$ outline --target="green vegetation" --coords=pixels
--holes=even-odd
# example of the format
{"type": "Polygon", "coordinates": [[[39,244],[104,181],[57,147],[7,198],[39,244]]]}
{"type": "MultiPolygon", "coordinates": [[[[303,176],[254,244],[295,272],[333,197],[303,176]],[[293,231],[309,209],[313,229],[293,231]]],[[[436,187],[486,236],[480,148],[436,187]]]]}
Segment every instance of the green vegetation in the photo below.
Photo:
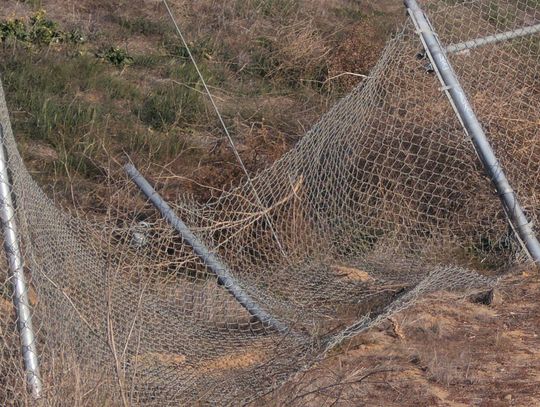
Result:
{"type": "Polygon", "coordinates": [[[201,93],[175,83],[166,83],[158,87],[149,94],[144,100],[141,107],[137,112],[141,121],[156,130],[165,130],[172,126],[193,124],[204,110],[204,105],[201,99],[201,93]]]}
{"type": "MultiPolygon", "coordinates": [[[[0,21],[1,60],[0,66],[17,138],[22,144],[39,143],[54,149],[58,157],[41,164],[40,172],[82,177],[98,182],[101,173],[99,163],[124,153],[159,164],[173,162],[177,157],[189,169],[190,159],[209,173],[222,175],[222,163],[232,159],[226,144],[222,142],[219,124],[210,110],[205,92],[187,51],[169,25],[148,15],[133,17],[109,16],[100,33],[91,36],[81,32],[67,30],[41,10],[30,15],[0,21]]],[[[242,155],[250,168],[255,169],[277,157],[275,151],[285,151],[283,144],[294,142],[330,103],[359,82],[355,77],[349,83],[331,79],[343,72],[356,72],[372,46],[373,38],[363,24],[387,24],[387,19],[376,6],[360,7],[348,1],[331,8],[323,20],[313,19],[314,13],[303,15],[302,2],[283,0],[229,0],[216,9],[207,7],[201,15],[195,5],[191,15],[187,12],[183,27],[190,49],[215,97],[233,136],[244,149],[242,155]],[[347,21],[344,31],[334,35],[336,27],[325,20],[347,21]],[[362,21],[361,32],[345,30],[362,21]]],[[[512,249],[507,241],[493,242],[481,238],[478,244],[470,246],[469,252],[487,267],[494,266],[483,259],[489,254],[512,249]]],[[[381,235],[374,230],[353,234],[349,246],[371,248],[381,235]]],[[[222,184],[235,175],[231,173],[201,180],[222,184]]],[[[504,11],[492,7],[488,10],[494,22],[501,23],[504,11]]]]}
{"type": "Polygon", "coordinates": [[[92,176],[92,170],[89,166],[86,157],[91,156],[97,135],[104,130],[102,119],[103,106],[76,96],[76,92],[84,92],[96,86],[96,80],[103,71],[96,61],[85,57],[59,61],[41,54],[31,59],[25,52],[18,52],[2,66],[2,70],[9,73],[4,77],[11,107],[25,113],[25,120],[14,122],[16,134],[31,140],[37,140],[53,146],[59,153],[59,160],[56,164],[65,169],[72,168],[88,176],[92,176]],[[39,88],[39,93],[33,90],[39,88]]]}
{"type": "Polygon", "coordinates": [[[163,63],[168,58],[164,58],[162,55],[152,54],[148,54],[144,55],[133,55],[133,63],[134,67],[139,68],[154,68],[163,63]]]}
{"type": "Polygon", "coordinates": [[[100,75],[99,81],[96,85],[96,88],[105,91],[110,99],[115,100],[129,100],[133,101],[140,100],[141,96],[140,90],[132,83],[120,76],[113,76],[108,74],[100,75]]]}
{"type": "Polygon", "coordinates": [[[253,5],[259,12],[266,16],[277,17],[275,16],[281,17],[290,15],[290,14],[298,12],[299,6],[298,1],[294,0],[254,0],[253,5]]]}
{"type": "MultiPolygon", "coordinates": [[[[214,170],[213,163],[230,161],[230,151],[222,141],[219,123],[208,107],[208,99],[187,52],[162,10],[131,13],[128,8],[105,14],[96,21],[91,32],[85,32],[84,16],[65,27],[58,21],[66,21],[65,17],[43,12],[40,1],[25,1],[34,12],[0,21],[1,70],[15,130],[24,153],[26,144],[37,143],[55,150],[57,158],[34,161],[42,174],[78,176],[93,180],[100,177],[99,163],[124,153],[160,164],[182,157],[181,162],[189,168],[189,159],[206,168],[201,174],[214,170]]],[[[243,153],[248,165],[256,170],[261,159],[267,162],[297,138],[328,104],[328,100],[337,98],[350,88],[326,83],[330,75],[355,68],[337,66],[332,52],[339,52],[340,38],[347,38],[347,32],[335,36],[336,23],[345,19],[370,18],[360,8],[347,1],[323,18],[306,3],[289,0],[229,0],[218,3],[202,0],[188,6],[181,25],[192,53],[218,104],[233,136],[249,151],[243,153]]],[[[235,173],[225,174],[219,169],[220,177],[211,178],[209,182],[228,182],[235,173]]]]}
{"type": "Polygon", "coordinates": [[[84,37],[79,31],[65,32],[59,29],[57,23],[47,18],[45,11],[39,10],[30,18],[28,23],[20,19],[9,19],[0,22],[0,40],[3,42],[15,40],[28,44],[39,45],[48,45],[61,42],[80,43],[84,42],[84,37]]]}
{"type": "Polygon", "coordinates": [[[34,43],[46,45],[57,42],[61,42],[65,38],[67,38],[65,33],[59,30],[57,24],[51,20],[45,17],[45,12],[41,10],[31,17],[30,22],[29,34],[30,40],[34,43]]]}
{"type": "Polygon", "coordinates": [[[117,67],[124,67],[133,63],[133,57],[130,56],[126,50],[118,47],[113,46],[106,49],[98,51],[96,54],[97,57],[108,62],[117,67]]]}
{"type": "Polygon", "coordinates": [[[21,41],[27,41],[28,37],[28,33],[27,28],[24,22],[18,19],[13,19],[11,20],[6,20],[0,23],[0,39],[3,42],[12,38],[21,41]]]}

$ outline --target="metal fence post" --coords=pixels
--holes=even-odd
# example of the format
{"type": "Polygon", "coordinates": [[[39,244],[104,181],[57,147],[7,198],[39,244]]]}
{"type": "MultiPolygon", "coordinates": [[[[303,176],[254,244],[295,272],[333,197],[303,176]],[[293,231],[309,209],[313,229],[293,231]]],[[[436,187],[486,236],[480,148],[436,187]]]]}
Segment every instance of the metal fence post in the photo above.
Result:
{"type": "Polygon", "coordinates": [[[260,307],[243,289],[234,278],[226,266],[221,262],[217,256],[213,253],[192,233],[184,222],[176,215],[172,209],[161,197],[148,182],[132,164],[126,164],[124,167],[127,174],[154,206],[174,229],[179,233],[182,238],[204,262],[209,269],[218,277],[218,280],[224,287],[250,314],[258,319],[261,323],[272,327],[281,333],[285,333],[289,330],[285,324],[277,320],[260,307]]]}
{"type": "Polygon", "coordinates": [[[34,398],[41,398],[42,386],[39,370],[37,350],[32,323],[31,312],[26,281],[24,274],[22,255],[20,250],[12,196],[11,184],[9,178],[8,166],[3,127],[0,123],[0,219],[2,224],[4,239],[4,247],[8,263],[13,292],[12,294],[17,320],[27,381],[29,387],[34,398]]]}
{"type": "Polygon", "coordinates": [[[524,213],[516,195],[507,178],[468,99],[455,74],[443,48],[438,39],[427,17],[420,7],[416,0],[403,0],[416,27],[421,40],[435,70],[466,132],[469,136],[478,155],[487,173],[490,177],[496,189],[508,218],[518,238],[522,243],[531,257],[536,263],[540,263],[540,245],[534,232],[524,213]]]}

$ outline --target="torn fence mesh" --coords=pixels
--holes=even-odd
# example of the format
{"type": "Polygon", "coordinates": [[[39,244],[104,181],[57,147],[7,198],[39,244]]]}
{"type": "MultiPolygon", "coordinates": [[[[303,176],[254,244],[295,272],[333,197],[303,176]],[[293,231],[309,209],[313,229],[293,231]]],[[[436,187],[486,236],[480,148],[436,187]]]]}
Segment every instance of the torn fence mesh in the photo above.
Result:
{"type": "MultiPolygon", "coordinates": [[[[428,60],[416,58],[424,49],[412,21],[407,20],[402,29],[390,40],[370,77],[326,113],[290,152],[252,179],[258,198],[250,185],[243,184],[202,205],[184,197],[169,205],[201,241],[224,262],[241,289],[265,311],[291,328],[285,335],[259,322],[220,285],[217,277],[149,203],[145,201],[127,177],[108,180],[111,193],[109,210],[99,220],[76,218],[57,208],[30,176],[18,152],[3,99],[0,108],[19,231],[43,387],[43,398],[68,406],[85,396],[97,405],[151,405],[242,404],[268,392],[321,357],[332,345],[366,328],[433,291],[481,289],[492,286],[496,277],[510,266],[527,259],[508,224],[501,204],[435,74],[429,72],[428,60]],[[277,234],[283,250],[278,247],[273,233],[277,234]]],[[[539,113],[540,109],[540,34],[536,32],[451,53],[448,58],[532,224],[537,220],[537,194],[540,177],[539,113]]],[[[539,2],[502,0],[451,1],[435,0],[420,2],[444,47],[540,24],[539,2]]],[[[11,296],[11,282],[7,272],[0,283],[0,404],[29,400],[11,296]]]]}

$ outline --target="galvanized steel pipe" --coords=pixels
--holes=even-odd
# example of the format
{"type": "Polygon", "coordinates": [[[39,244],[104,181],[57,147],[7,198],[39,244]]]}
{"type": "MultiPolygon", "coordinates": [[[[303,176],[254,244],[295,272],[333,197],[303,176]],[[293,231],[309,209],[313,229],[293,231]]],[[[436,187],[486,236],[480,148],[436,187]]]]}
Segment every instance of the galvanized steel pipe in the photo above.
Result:
{"type": "Polygon", "coordinates": [[[180,235],[182,238],[204,262],[207,267],[218,277],[218,280],[225,288],[250,314],[258,319],[261,323],[272,327],[281,333],[287,332],[289,327],[277,320],[260,307],[244,290],[236,281],[228,269],[190,230],[187,226],[176,214],[132,164],[126,164],[124,168],[128,175],[161,214],[180,235]]]}
{"type": "Polygon", "coordinates": [[[5,140],[3,127],[0,123],[0,217],[2,224],[4,239],[4,248],[6,253],[13,290],[12,297],[16,314],[27,382],[34,398],[41,398],[42,385],[40,376],[36,343],[32,322],[31,309],[28,294],[28,288],[24,274],[23,261],[19,244],[15,214],[12,197],[12,192],[8,169],[7,154],[5,148],[5,140]]]}
{"type": "Polygon", "coordinates": [[[509,182],[466,95],[455,74],[443,48],[439,42],[427,17],[420,7],[416,0],[404,0],[405,5],[417,29],[426,51],[444,88],[447,93],[464,128],[469,136],[480,159],[487,173],[490,177],[502,202],[504,209],[517,236],[535,262],[540,263],[540,245],[530,223],[526,217],[516,195],[509,182]]]}

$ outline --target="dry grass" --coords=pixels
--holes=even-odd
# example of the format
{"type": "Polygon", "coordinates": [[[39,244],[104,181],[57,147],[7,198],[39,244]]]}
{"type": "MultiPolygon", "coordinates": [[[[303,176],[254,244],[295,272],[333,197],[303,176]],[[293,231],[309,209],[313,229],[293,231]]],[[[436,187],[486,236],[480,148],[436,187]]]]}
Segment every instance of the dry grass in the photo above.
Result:
{"type": "MultiPolygon", "coordinates": [[[[134,3],[106,2],[100,0],[23,2],[8,0],[0,18],[28,18],[36,7],[44,7],[48,17],[64,29],[79,28],[88,41],[81,45],[54,45],[46,49],[3,48],[4,57],[1,67],[14,127],[23,151],[32,169],[38,171],[43,182],[48,183],[53,179],[60,200],[65,195],[85,203],[86,188],[80,191],[69,185],[89,183],[97,188],[105,175],[103,168],[111,158],[121,158],[125,151],[141,163],[146,160],[169,168],[177,174],[193,179],[195,183],[184,182],[181,188],[193,191],[205,200],[207,192],[193,185],[200,183],[219,187],[240,177],[234,158],[224,140],[216,118],[205,107],[207,102],[175,36],[160,1],[138,0],[134,3]],[[134,58],[134,64],[120,69],[94,59],[94,53],[112,46],[123,48],[134,58]],[[179,82],[176,86],[163,85],[168,80],[179,82]],[[148,120],[159,116],[163,121],[148,120]]],[[[329,105],[363,78],[351,76],[346,82],[325,80],[343,71],[364,73],[375,61],[374,56],[363,51],[350,57],[351,48],[341,47],[345,40],[360,47],[377,39],[372,48],[381,49],[388,27],[379,25],[396,12],[386,6],[390,1],[374,5],[369,0],[353,4],[346,0],[336,0],[331,3],[307,0],[301,2],[256,0],[215,2],[204,0],[195,2],[175,1],[171,4],[205,76],[209,83],[250,171],[265,167],[290,148],[329,105]],[[344,57],[349,58],[350,64],[337,63],[344,57]]]]}
{"type": "Polygon", "coordinates": [[[235,369],[246,369],[255,366],[263,361],[266,357],[263,349],[255,347],[244,349],[240,352],[227,354],[199,364],[197,364],[196,370],[200,369],[201,372],[212,371],[219,371],[221,373],[226,375],[228,371],[235,369]]]}
{"type": "Polygon", "coordinates": [[[175,366],[184,364],[186,360],[186,356],[179,354],[162,353],[154,352],[149,352],[147,353],[143,353],[136,356],[134,363],[142,365],[150,365],[175,366]]]}
{"type": "Polygon", "coordinates": [[[366,282],[372,280],[372,277],[366,272],[362,270],[350,267],[342,266],[333,266],[333,270],[339,277],[343,277],[361,281],[366,282]]]}
{"type": "MultiPolygon", "coordinates": [[[[124,151],[141,161],[150,161],[184,178],[167,186],[194,192],[202,199],[208,197],[197,186],[206,183],[218,188],[241,175],[200,90],[200,85],[170,29],[157,2],[112,3],[96,0],[68,2],[69,13],[64,13],[65,2],[51,0],[42,2],[51,17],[67,26],[81,24],[90,39],[83,47],[62,46],[31,50],[5,47],[3,67],[16,129],[32,169],[39,171],[44,180],[55,178],[57,192],[94,210],[106,174],[102,162],[121,159],[124,151]],[[94,51],[113,44],[122,44],[134,58],[134,65],[120,69],[93,60],[94,51]],[[47,65],[58,67],[60,81],[53,81],[47,65]]],[[[307,0],[302,2],[254,0],[243,2],[202,0],[197,2],[177,1],[173,3],[188,37],[251,172],[270,164],[289,148],[330,103],[359,83],[375,61],[388,26],[378,24],[394,12],[386,2],[334,0],[330,2],[307,0]]],[[[510,400],[535,404],[540,397],[533,385],[540,368],[531,362],[539,343],[529,327],[537,322],[533,298],[517,295],[521,290],[531,297],[531,287],[539,288],[536,279],[531,286],[510,286],[512,306],[489,308],[470,304],[450,295],[433,298],[398,316],[391,324],[364,334],[274,394],[267,405],[448,405],[466,405],[484,397],[495,404],[510,400]]],[[[100,376],[89,378],[76,361],[52,361],[55,389],[47,389],[58,396],[50,405],[126,405],[133,402],[110,391],[116,384],[102,382],[100,376]]],[[[264,352],[248,349],[241,352],[226,354],[198,365],[200,371],[244,369],[264,361],[264,352]]],[[[182,354],[147,352],[135,357],[136,364],[179,367],[187,361],[182,354]]],[[[336,265],[333,270],[340,277],[368,282],[372,277],[362,270],[336,265]]],[[[483,111],[502,112],[505,106],[494,104],[478,92],[474,101],[483,111]]],[[[518,116],[514,133],[523,134],[535,126],[518,116]]],[[[8,14],[25,14],[32,7],[11,1],[8,14]]],[[[118,388],[126,385],[117,359],[118,388]]],[[[489,122],[495,126],[502,120],[499,114],[489,122]]],[[[12,307],[1,299],[0,310],[12,307]]],[[[530,155],[525,145],[520,158],[530,155]]]]}
{"type": "Polygon", "coordinates": [[[453,294],[439,293],[396,315],[392,320],[353,339],[309,371],[301,374],[276,392],[261,404],[269,406],[460,406],[479,405],[483,406],[538,405],[540,398],[537,383],[540,367],[537,358],[540,339],[532,327],[538,324],[538,305],[535,298],[540,285],[538,271],[517,271],[502,281],[496,294],[496,300],[490,305],[477,304],[453,294]],[[395,334],[398,325],[399,335],[395,334]]]}

